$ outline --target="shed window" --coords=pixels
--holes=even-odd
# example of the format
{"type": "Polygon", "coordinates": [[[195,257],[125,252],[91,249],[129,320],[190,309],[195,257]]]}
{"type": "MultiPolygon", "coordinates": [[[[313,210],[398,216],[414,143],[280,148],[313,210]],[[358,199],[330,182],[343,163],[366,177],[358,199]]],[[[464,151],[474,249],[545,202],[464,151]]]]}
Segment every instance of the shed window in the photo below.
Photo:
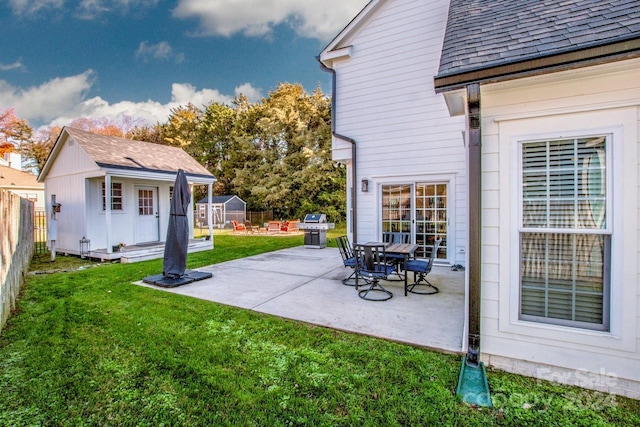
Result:
{"type": "MultiPolygon", "coordinates": [[[[111,185],[111,210],[123,210],[123,198],[122,183],[112,182],[111,185]]],[[[102,182],[102,209],[104,212],[106,203],[105,186],[104,182],[102,182]]]]}
{"type": "Polygon", "coordinates": [[[606,136],[591,137],[530,142],[522,143],[522,174],[521,179],[522,201],[522,214],[520,234],[520,318],[524,320],[607,331],[609,327],[609,291],[611,234],[609,224],[611,216],[608,210],[608,190],[609,174],[606,136]]]}

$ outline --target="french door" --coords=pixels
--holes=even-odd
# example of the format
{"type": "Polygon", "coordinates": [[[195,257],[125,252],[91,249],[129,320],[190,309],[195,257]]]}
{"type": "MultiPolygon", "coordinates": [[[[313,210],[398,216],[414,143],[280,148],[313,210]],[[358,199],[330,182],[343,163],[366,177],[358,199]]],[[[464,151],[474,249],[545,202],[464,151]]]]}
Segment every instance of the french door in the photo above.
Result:
{"type": "Polygon", "coordinates": [[[136,243],[152,242],[159,240],[159,222],[157,202],[157,187],[137,187],[137,214],[135,235],[136,237],[136,243]]]}
{"type": "Polygon", "coordinates": [[[388,242],[388,238],[399,239],[403,242],[412,242],[420,245],[415,256],[421,258],[426,258],[430,256],[436,240],[442,239],[436,258],[443,260],[448,260],[447,238],[449,217],[448,208],[448,183],[415,183],[411,184],[382,185],[382,221],[381,228],[383,239],[388,242]]]}

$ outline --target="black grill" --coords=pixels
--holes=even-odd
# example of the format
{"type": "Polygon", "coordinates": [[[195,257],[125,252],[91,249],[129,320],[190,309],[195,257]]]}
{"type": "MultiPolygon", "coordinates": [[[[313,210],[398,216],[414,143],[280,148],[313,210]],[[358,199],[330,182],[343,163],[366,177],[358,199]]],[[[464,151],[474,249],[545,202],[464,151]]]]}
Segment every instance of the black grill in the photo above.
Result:
{"type": "Polygon", "coordinates": [[[304,246],[307,248],[313,248],[320,249],[326,247],[326,233],[328,229],[334,228],[334,223],[327,223],[325,214],[307,214],[304,219],[304,221],[298,225],[298,228],[304,230],[304,246]]]}

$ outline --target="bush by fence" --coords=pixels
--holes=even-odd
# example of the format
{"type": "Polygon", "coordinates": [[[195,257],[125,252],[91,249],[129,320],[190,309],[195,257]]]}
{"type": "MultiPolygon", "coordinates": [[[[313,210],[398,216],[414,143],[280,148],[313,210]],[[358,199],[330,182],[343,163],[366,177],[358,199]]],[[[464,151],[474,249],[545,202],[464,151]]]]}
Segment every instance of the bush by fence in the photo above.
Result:
{"type": "Polygon", "coordinates": [[[12,310],[15,306],[18,295],[33,254],[34,235],[34,203],[5,190],[0,190],[0,240],[0,332],[4,326],[12,310]]]}

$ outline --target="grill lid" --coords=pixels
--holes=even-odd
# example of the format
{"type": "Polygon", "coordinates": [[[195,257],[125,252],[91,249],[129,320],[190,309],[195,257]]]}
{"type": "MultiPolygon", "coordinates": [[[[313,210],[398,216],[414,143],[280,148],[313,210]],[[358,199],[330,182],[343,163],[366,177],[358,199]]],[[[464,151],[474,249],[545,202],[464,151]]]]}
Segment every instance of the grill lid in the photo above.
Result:
{"type": "Polygon", "coordinates": [[[304,219],[305,224],[306,223],[326,223],[326,215],[324,214],[307,214],[304,219]]]}

